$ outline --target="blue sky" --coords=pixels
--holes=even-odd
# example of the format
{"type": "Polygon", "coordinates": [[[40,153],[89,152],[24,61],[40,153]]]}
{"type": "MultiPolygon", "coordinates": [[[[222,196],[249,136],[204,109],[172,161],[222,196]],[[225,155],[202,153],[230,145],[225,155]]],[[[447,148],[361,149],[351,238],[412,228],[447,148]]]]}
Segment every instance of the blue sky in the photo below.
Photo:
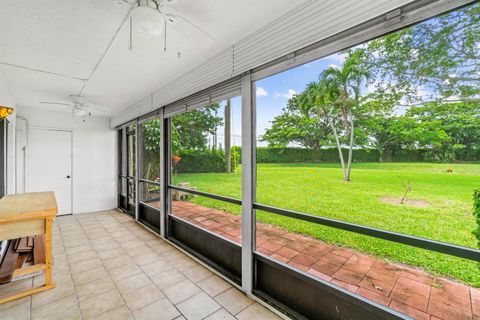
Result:
{"type": "MultiPolygon", "coordinates": [[[[287,104],[289,98],[293,94],[302,92],[308,84],[313,81],[317,81],[320,73],[325,69],[332,65],[341,65],[345,58],[340,54],[335,54],[300,66],[299,66],[269,77],[256,82],[257,110],[257,138],[264,133],[266,129],[270,127],[272,122],[277,115],[281,114],[282,110],[287,104]]],[[[241,145],[241,97],[236,97],[231,100],[232,120],[232,145],[241,145]]],[[[224,126],[218,128],[217,135],[217,140],[219,144],[224,145],[224,126]]],[[[223,115],[225,102],[224,100],[219,111],[219,115],[223,115]]],[[[257,146],[265,146],[265,143],[257,141],[257,146]]],[[[213,137],[209,137],[209,145],[213,137]]]]}
{"type": "Polygon", "coordinates": [[[344,58],[341,54],[334,54],[324,58],[311,62],[269,77],[256,82],[257,94],[257,137],[265,132],[265,130],[271,126],[271,122],[275,116],[279,115],[287,103],[292,94],[299,93],[303,91],[310,82],[314,81],[318,81],[319,74],[328,67],[333,65],[338,66],[343,64],[344,58]]]}

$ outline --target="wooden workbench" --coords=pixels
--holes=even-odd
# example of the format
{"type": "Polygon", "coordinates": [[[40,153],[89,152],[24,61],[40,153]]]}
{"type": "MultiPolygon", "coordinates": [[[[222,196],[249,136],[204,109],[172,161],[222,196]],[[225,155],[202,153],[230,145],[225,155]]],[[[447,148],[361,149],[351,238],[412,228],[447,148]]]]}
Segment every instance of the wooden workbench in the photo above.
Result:
{"type": "Polygon", "coordinates": [[[45,263],[30,266],[15,270],[14,277],[44,270],[45,285],[33,288],[5,297],[0,297],[0,304],[40,292],[51,289],[55,287],[52,276],[52,227],[54,219],[58,211],[55,197],[53,192],[39,192],[37,193],[29,193],[14,195],[8,195],[0,199],[0,240],[7,240],[36,235],[41,234],[45,234],[45,263]]]}

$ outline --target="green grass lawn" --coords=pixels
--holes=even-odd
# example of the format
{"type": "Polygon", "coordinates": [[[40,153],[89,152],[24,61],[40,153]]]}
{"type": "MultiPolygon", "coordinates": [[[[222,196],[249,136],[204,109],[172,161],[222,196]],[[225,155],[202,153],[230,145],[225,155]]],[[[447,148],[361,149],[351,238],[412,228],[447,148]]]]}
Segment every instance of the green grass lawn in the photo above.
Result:
{"type": "MultiPolygon", "coordinates": [[[[351,182],[343,183],[341,170],[338,164],[260,164],[257,168],[257,202],[270,205],[379,228],[476,248],[476,241],[471,231],[475,228],[472,212],[472,194],[474,189],[480,187],[480,164],[385,163],[354,163],[352,172],[351,182]],[[383,197],[401,198],[403,190],[402,182],[408,180],[413,181],[413,190],[408,197],[414,200],[422,200],[423,207],[386,203],[382,201],[383,197]],[[449,166],[453,167],[453,173],[446,173],[449,166]]],[[[380,257],[399,262],[421,267],[432,273],[449,276],[458,279],[480,288],[480,271],[478,263],[386,241],[263,212],[257,212],[258,220],[329,242],[338,244],[380,257]]],[[[222,173],[178,174],[174,182],[189,182],[200,190],[237,198],[241,198],[241,172],[227,175],[222,173]]],[[[222,209],[235,214],[241,214],[241,207],[201,197],[197,197],[191,201],[204,205],[222,209]]]]}

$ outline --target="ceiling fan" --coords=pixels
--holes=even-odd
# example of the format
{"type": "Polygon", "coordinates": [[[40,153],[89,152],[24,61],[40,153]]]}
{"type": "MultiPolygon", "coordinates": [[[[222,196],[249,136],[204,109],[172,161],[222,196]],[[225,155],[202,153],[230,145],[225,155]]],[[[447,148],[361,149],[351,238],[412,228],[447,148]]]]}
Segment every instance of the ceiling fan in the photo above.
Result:
{"type": "Polygon", "coordinates": [[[128,4],[133,6],[129,18],[129,49],[133,50],[133,38],[134,32],[137,32],[157,37],[163,36],[163,51],[167,51],[167,25],[174,25],[180,20],[185,22],[212,40],[215,40],[210,34],[189,20],[181,16],[165,12],[165,8],[176,4],[178,0],[114,0],[115,3],[122,5],[128,4]]]}
{"type": "Polygon", "coordinates": [[[70,95],[71,103],[58,102],[44,101],[39,101],[40,104],[44,104],[57,105],[69,107],[72,109],[72,118],[79,117],[84,117],[83,122],[85,122],[85,117],[88,117],[92,116],[92,112],[97,113],[104,114],[105,110],[99,107],[93,103],[89,101],[85,100],[85,98],[81,96],[77,95],[70,95]]]}

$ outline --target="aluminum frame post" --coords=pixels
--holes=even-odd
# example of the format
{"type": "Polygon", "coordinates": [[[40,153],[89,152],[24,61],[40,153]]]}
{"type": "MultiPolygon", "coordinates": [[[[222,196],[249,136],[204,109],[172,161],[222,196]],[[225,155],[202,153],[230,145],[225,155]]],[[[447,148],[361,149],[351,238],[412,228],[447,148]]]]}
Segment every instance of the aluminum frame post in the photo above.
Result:
{"type": "Polygon", "coordinates": [[[135,142],[136,140],[135,147],[135,220],[138,221],[139,219],[139,181],[140,165],[141,161],[139,156],[140,154],[139,150],[139,146],[141,142],[139,131],[140,125],[137,119],[135,122],[135,142]]]}
{"type": "Polygon", "coordinates": [[[160,124],[160,156],[160,193],[160,235],[165,238],[166,234],[166,203],[167,199],[166,195],[167,189],[167,184],[166,169],[167,165],[166,158],[166,152],[167,148],[165,136],[165,121],[163,113],[163,109],[161,109],[158,116],[160,124]]]}
{"type": "Polygon", "coordinates": [[[242,77],[242,171],[242,289],[248,294],[252,294],[254,277],[253,266],[253,252],[255,248],[255,211],[253,207],[255,200],[255,101],[255,97],[250,74],[248,74],[242,77]]]}

